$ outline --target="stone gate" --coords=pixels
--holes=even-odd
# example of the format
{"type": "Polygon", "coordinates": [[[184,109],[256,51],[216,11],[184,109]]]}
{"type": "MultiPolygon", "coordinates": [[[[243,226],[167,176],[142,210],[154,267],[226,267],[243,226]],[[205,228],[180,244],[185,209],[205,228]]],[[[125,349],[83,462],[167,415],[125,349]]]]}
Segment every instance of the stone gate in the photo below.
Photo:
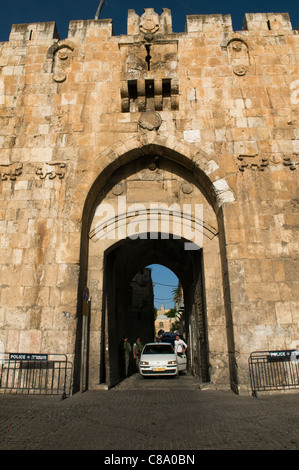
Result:
{"type": "Polygon", "coordinates": [[[184,326],[189,348],[189,368],[202,381],[216,387],[231,388],[238,393],[249,390],[248,358],[253,350],[299,349],[298,262],[299,195],[298,190],[299,152],[298,108],[299,100],[299,36],[286,13],[245,14],[243,31],[234,32],[230,15],[187,15],[185,32],[173,34],[171,12],[164,8],[160,16],[148,7],[141,16],[129,9],[126,35],[114,36],[112,20],[71,21],[67,39],[60,39],[54,22],[13,25],[8,42],[0,43],[0,228],[0,347],[5,352],[65,354],[74,365],[74,390],[78,390],[80,379],[90,389],[115,385],[121,379],[118,347],[125,332],[133,340],[138,328],[149,341],[152,320],[141,309],[133,320],[128,322],[128,295],[130,282],[138,271],[153,263],[160,263],[173,270],[181,282],[185,299],[184,326]],[[83,292],[87,286],[90,294],[87,327],[83,329],[83,292]]]}

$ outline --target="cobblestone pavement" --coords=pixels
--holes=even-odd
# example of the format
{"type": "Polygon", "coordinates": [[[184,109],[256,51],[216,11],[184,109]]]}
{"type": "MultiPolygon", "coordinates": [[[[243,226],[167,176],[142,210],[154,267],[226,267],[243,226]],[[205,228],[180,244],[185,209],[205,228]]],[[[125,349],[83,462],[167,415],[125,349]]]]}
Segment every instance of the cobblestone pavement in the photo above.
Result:
{"type": "Polygon", "coordinates": [[[174,379],[143,378],[136,373],[111,390],[91,391],[76,394],[63,400],[58,397],[35,395],[0,394],[0,450],[103,450],[107,452],[125,450],[129,452],[144,450],[150,451],[233,450],[264,450],[299,449],[299,393],[287,393],[268,395],[260,393],[258,398],[247,396],[238,396],[230,391],[201,390],[197,380],[188,374],[174,379]]]}

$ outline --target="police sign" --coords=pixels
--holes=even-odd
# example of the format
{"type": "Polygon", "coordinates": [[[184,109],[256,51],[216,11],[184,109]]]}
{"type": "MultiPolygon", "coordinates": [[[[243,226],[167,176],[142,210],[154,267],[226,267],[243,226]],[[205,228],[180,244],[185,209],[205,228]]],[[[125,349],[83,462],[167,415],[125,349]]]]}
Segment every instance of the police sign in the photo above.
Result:
{"type": "Polygon", "coordinates": [[[48,359],[48,355],[46,354],[33,354],[13,353],[9,353],[9,360],[16,360],[37,361],[47,361],[48,359]]]}
{"type": "Polygon", "coordinates": [[[268,361],[286,361],[297,362],[299,358],[299,350],[279,350],[277,351],[269,351],[268,361]]]}

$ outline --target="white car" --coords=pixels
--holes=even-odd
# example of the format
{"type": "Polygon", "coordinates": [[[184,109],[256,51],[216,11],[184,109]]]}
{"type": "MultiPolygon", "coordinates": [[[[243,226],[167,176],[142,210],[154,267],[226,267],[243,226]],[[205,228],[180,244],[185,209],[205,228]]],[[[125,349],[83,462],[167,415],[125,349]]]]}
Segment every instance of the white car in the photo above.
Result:
{"type": "Polygon", "coordinates": [[[140,358],[139,369],[141,376],[176,376],[180,371],[186,370],[187,361],[185,355],[181,356],[177,356],[171,344],[169,343],[147,343],[144,347],[140,358]]]}

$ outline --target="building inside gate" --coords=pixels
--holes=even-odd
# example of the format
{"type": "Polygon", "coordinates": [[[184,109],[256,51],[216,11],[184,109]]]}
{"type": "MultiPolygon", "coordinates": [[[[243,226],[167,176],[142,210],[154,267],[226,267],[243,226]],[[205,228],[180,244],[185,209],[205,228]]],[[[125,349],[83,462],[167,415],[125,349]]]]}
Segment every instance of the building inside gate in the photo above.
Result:
{"type": "Polygon", "coordinates": [[[173,33],[171,11],[165,8],[160,15],[148,7],[140,17],[133,9],[128,11],[127,34],[114,37],[112,20],[71,21],[67,38],[61,39],[53,22],[13,25],[8,42],[0,43],[0,215],[0,311],[1,317],[0,344],[2,352],[19,353],[64,354],[73,365],[73,390],[112,387],[122,379],[119,347],[125,334],[133,341],[140,334],[145,342],[154,340],[154,316],[150,298],[137,309],[130,308],[130,285],[134,276],[152,264],[161,264],[172,270],[178,278],[184,294],[183,328],[188,347],[188,370],[211,387],[231,389],[237,393],[248,393],[250,386],[248,359],[253,351],[299,350],[298,258],[299,196],[298,188],[299,154],[298,108],[299,100],[298,30],[293,30],[287,13],[246,13],[242,31],[234,31],[230,15],[191,15],[186,17],[186,30],[180,33],[173,33]],[[84,295],[88,291],[88,313],[84,295]]]}

